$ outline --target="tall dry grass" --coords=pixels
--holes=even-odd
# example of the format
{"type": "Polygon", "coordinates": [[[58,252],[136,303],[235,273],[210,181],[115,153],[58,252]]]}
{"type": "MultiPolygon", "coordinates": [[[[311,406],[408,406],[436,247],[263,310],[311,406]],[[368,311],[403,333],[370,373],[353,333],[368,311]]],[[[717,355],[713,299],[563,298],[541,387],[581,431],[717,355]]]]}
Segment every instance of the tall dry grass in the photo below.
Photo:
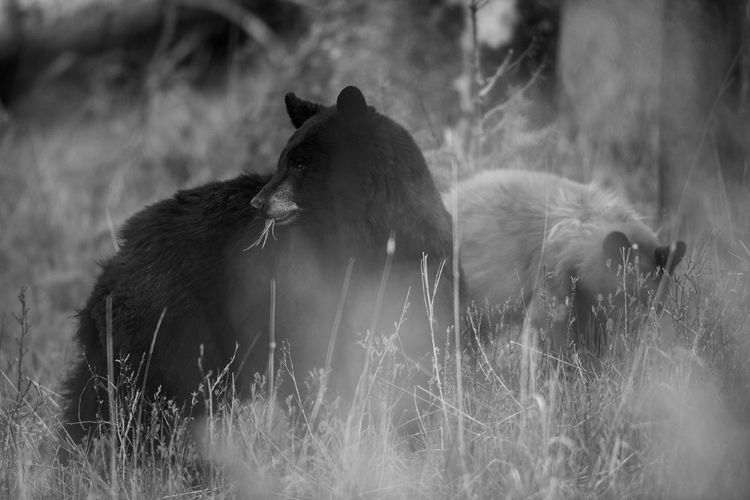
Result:
{"type": "MultiPolygon", "coordinates": [[[[449,350],[434,375],[441,383],[430,410],[421,416],[421,433],[407,438],[398,434],[385,417],[394,400],[362,400],[345,412],[326,407],[314,423],[308,407],[291,402],[269,401],[265,378],[258,376],[251,400],[243,402],[225,392],[207,412],[188,422],[177,408],[162,399],[142,407],[149,417],[136,442],[132,433],[134,408],[141,403],[139,388],[123,380],[117,389],[124,402],[112,425],[116,449],[109,438],[96,442],[89,453],[74,453],[67,468],[55,461],[54,452],[58,441],[54,394],[35,383],[22,342],[34,333],[22,311],[18,315],[19,350],[13,363],[3,368],[3,408],[0,435],[2,445],[0,485],[4,496],[15,498],[58,498],[101,497],[156,498],[186,494],[198,498],[651,498],[745,498],[750,488],[750,434],[746,425],[748,380],[746,369],[750,282],[746,275],[723,275],[730,283],[698,275],[695,269],[679,278],[660,316],[654,310],[624,351],[606,357],[594,367],[575,355],[563,360],[544,358],[530,392],[524,395],[520,385],[518,325],[494,323],[495,336],[462,353],[462,392],[458,391],[455,356],[449,350]],[[460,457],[459,425],[464,426],[465,458],[460,457]],[[731,290],[731,298],[719,290],[731,290]]],[[[373,342],[368,373],[363,374],[364,386],[397,383],[382,366],[391,351],[387,342],[373,342]]],[[[303,374],[293,374],[283,362],[277,375],[305,383],[303,374]]],[[[201,391],[227,391],[227,386],[207,378],[201,391]]]]}

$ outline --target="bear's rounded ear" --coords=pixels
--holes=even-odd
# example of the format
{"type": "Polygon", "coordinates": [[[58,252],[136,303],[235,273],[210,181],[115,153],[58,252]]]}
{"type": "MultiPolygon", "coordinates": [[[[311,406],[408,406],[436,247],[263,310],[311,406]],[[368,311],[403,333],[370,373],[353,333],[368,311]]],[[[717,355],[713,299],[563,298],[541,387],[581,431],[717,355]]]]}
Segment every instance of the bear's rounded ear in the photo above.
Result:
{"type": "Polygon", "coordinates": [[[337,111],[349,125],[353,125],[359,123],[367,114],[368,107],[365,99],[361,91],[356,86],[348,86],[341,91],[337,99],[337,111]]]}
{"type": "Polygon", "coordinates": [[[619,231],[611,231],[605,238],[603,244],[603,250],[605,261],[609,260],[612,268],[616,270],[618,265],[623,264],[623,256],[627,257],[627,252],[631,249],[631,244],[627,236],[623,233],[619,231]]]}
{"type": "Polygon", "coordinates": [[[294,93],[290,92],[285,95],[285,102],[288,114],[295,128],[300,128],[304,122],[324,108],[323,105],[318,104],[298,98],[294,93]]]}
{"type": "Polygon", "coordinates": [[[657,267],[662,269],[666,269],[669,275],[671,275],[676,267],[682,260],[686,252],[686,244],[682,241],[677,241],[668,246],[657,247],[655,250],[655,259],[657,267]],[[670,253],[673,259],[669,262],[670,253]]]}

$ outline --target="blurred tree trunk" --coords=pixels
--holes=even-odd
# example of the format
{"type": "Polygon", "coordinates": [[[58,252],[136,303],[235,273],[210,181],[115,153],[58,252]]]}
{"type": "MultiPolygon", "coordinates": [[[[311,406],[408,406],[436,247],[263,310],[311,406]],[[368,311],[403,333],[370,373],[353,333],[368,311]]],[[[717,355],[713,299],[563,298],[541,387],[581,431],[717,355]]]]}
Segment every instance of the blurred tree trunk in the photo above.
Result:
{"type": "Polygon", "coordinates": [[[741,88],[740,103],[741,112],[745,117],[750,117],[750,0],[745,0],[743,21],[742,26],[742,39],[740,59],[741,88]]]}
{"type": "Polygon", "coordinates": [[[662,77],[660,97],[659,164],[659,221],[672,225],[675,231],[694,235],[709,230],[731,234],[734,216],[735,200],[741,199],[750,145],[750,120],[747,112],[748,86],[748,0],[666,0],[662,49],[662,77]]]}
{"type": "MultiPolygon", "coordinates": [[[[0,40],[0,105],[12,91],[12,78],[7,75],[15,75],[18,66],[21,46],[20,26],[21,12],[16,0],[5,0],[0,6],[0,40]]],[[[0,124],[4,118],[0,117],[0,124]]],[[[0,109],[0,114],[3,114],[0,109]]]]}
{"type": "Polygon", "coordinates": [[[597,179],[624,192],[659,223],[683,234],[697,234],[709,227],[732,227],[734,199],[742,194],[734,191],[745,186],[750,145],[750,53],[748,43],[750,0],[568,0],[562,6],[558,60],[558,78],[561,91],[562,157],[571,156],[570,164],[582,172],[584,180],[597,179]]]}
{"type": "Polygon", "coordinates": [[[563,3],[557,61],[560,93],[560,115],[562,134],[559,154],[564,158],[563,173],[587,181],[594,179],[624,192],[649,215],[655,215],[658,186],[654,182],[658,159],[658,147],[662,53],[663,12],[666,0],[568,0],[563,3]]]}

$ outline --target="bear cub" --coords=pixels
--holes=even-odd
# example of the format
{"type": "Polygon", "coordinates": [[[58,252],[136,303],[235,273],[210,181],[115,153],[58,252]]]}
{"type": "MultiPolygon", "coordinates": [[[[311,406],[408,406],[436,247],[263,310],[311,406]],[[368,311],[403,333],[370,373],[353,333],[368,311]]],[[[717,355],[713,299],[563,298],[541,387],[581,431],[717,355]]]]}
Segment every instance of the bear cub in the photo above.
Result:
{"type": "MultiPolygon", "coordinates": [[[[546,346],[551,352],[562,353],[573,343],[596,352],[607,345],[607,335],[613,325],[623,320],[624,311],[647,306],[654,297],[664,273],[671,275],[684,256],[686,247],[681,241],[665,246],[659,245],[656,234],[627,202],[615,194],[594,184],[582,184],[551,174],[527,171],[495,170],[480,173],[457,186],[459,227],[461,235],[460,255],[471,299],[478,303],[506,304],[517,320],[527,319],[532,327],[546,335],[546,346]]],[[[444,195],[444,200],[450,211],[453,192],[444,195]]]]}

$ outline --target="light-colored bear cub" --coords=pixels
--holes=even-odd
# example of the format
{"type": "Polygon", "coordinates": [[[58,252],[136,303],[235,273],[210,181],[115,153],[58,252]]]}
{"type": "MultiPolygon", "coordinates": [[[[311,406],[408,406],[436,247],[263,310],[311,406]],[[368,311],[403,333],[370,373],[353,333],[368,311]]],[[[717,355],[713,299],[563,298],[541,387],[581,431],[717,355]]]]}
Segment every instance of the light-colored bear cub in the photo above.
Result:
{"type": "MultiPolygon", "coordinates": [[[[686,252],[683,241],[660,247],[655,233],[627,201],[595,184],[582,184],[555,175],[529,171],[497,170],[483,172],[457,185],[459,230],[461,234],[460,256],[471,300],[492,304],[513,303],[514,297],[521,297],[515,312],[518,319],[525,318],[547,341],[549,350],[560,352],[572,342],[599,350],[605,344],[606,335],[628,310],[649,304],[657,289],[664,271],[671,275],[686,252]]],[[[452,192],[444,194],[444,202],[451,212],[452,196],[452,192]]]]}

